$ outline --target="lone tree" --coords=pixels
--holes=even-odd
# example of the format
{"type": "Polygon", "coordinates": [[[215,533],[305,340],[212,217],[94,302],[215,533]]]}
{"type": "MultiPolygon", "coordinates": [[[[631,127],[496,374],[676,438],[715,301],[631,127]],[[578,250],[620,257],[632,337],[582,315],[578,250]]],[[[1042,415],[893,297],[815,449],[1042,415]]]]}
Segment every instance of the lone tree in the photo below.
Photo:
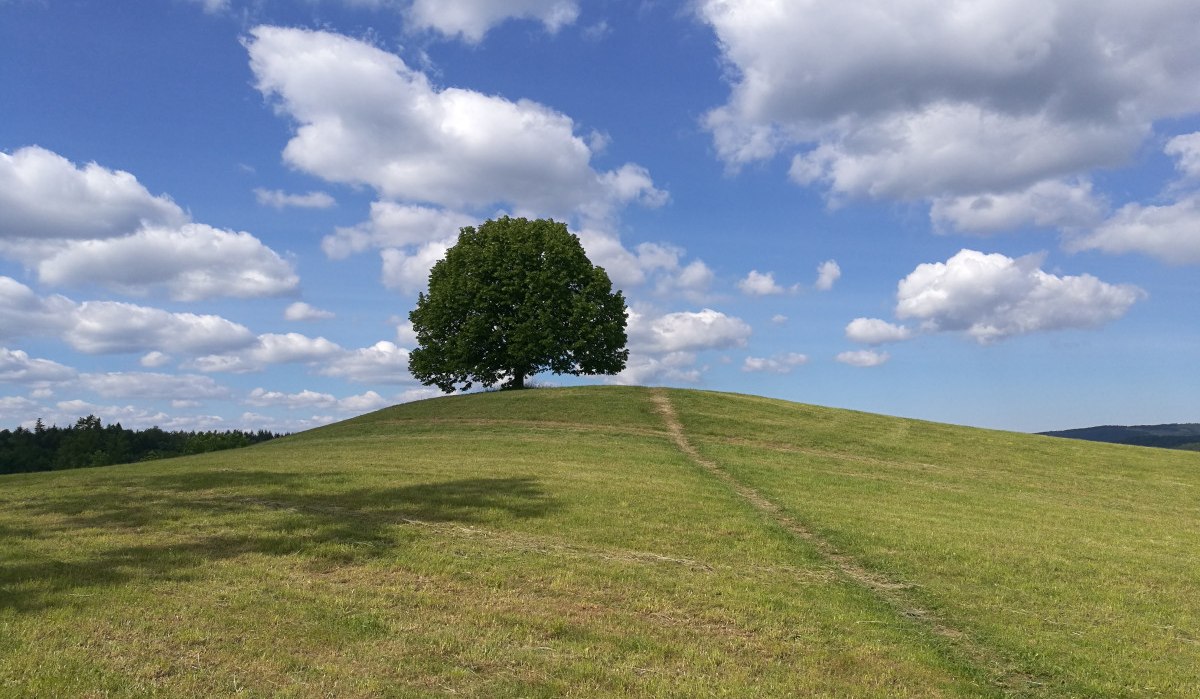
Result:
{"type": "Polygon", "coordinates": [[[419,295],[416,309],[409,314],[420,346],[410,354],[409,371],[425,385],[435,385],[449,394],[457,388],[468,390],[475,381],[488,388],[503,381],[502,388],[524,389],[526,377],[548,370],[558,374],[610,374],[622,371],[628,358],[625,301],[620,291],[614,292],[607,273],[589,261],[577,237],[569,232],[564,222],[505,217],[462,229],[457,242],[430,271],[428,292],[419,295]]]}

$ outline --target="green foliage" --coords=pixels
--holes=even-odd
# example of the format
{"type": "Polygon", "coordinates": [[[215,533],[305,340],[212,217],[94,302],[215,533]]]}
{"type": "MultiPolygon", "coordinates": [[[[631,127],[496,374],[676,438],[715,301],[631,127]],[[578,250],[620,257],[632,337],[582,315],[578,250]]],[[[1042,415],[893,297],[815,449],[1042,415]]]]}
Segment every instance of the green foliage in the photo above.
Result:
{"type": "Polygon", "coordinates": [[[90,415],[78,419],[72,428],[46,427],[39,417],[33,431],[18,427],[15,431],[0,430],[0,474],[73,469],[143,461],[243,447],[280,436],[264,430],[256,432],[230,431],[187,432],[181,431],[168,432],[156,427],[141,431],[124,429],[119,423],[103,426],[100,418],[90,415]]]}
{"type": "Polygon", "coordinates": [[[420,293],[416,309],[409,314],[420,346],[410,355],[409,370],[426,385],[435,385],[447,393],[468,389],[476,382],[488,388],[503,381],[506,388],[524,388],[526,378],[544,371],[576,375],[612,374],[623,370],[627,359],[626,308],[621,291],[614,292],[607,273],[589,261],[578,239],[560,222],[505,217],[462,229],[457,242],[431,270],[428,293],[420,293]]]}

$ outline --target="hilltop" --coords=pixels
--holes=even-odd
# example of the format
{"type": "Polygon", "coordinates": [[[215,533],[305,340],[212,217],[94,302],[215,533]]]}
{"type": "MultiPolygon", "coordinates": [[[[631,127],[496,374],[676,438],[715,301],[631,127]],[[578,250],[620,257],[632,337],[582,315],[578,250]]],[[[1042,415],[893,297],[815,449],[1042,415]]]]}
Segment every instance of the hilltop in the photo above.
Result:
{"type": "Polygon", "coordinates": [[[407,404],[240,450],[142,464],[0,477],[0,696],[711,696],[948,697],[971,696],[1190,696],[1200,684],[1200,455],[956,427],[738,395],[663,389],[592,387],[466,395],[407,404]]]}

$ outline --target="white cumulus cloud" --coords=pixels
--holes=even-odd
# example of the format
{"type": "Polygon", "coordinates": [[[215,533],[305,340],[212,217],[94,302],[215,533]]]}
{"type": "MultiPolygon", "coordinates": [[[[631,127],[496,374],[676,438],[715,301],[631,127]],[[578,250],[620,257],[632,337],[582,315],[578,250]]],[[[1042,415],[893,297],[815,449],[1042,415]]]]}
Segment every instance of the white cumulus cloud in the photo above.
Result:
{"type": "Polygon", "coordinates": [[[139,363],[143,366],[149,368],[156,368],[164,366],[171,361],[171,357],[160,351],[150,351],[140,358],[139,363]]]}
{"type": "Polygon", "coordinates": [[[803,365],[809,361],[807,355],[796,353],[786,353],[767,358],[749,356],[745,358],[742,368],[743,372],[767,372],[779,374],[786,374],[791,372],[795,367],[803,365]]]}
{"type": "Polygon", "coordinates": [[[431,243],[451,244],[457,237],[461,228],[482,223],[473,217],[463,213],[425,206],[405,204],[386,201],[376,201],[371,204],[369,220],[352,227],[338,227],[334,234],[325,237],[322,241],[322,248],[329,258],[340,259],[369,249],[400,248],[408,246],[419,246],[431,243]]]}
{"type": "Polygon", "coordinates": [[[1196,178],[1200,178],[1200,132],[1172,138],[1163,150],[1177,159],[1176,166],[1185,178],[1171,189],[1172,202],[1154,205],[1131,203],[1120,208],[1105,221],[1086,233],[1067,236],[1065,247],[1072,251],[1099,250],[1109,253],[1123,253],[1134,252],[1153,256],[1169,264],[1200,264],[1200,191],[1195,190],[1196,178]]]}
{"type": "Polygon", "coordinates": [[[56,337],[85,353],[167,352],[195,354],[232,350],[250,344],[255,339],[247,328],[219,316],[169,312],[165,310],[112,301],[88,301],[77,303],[62,295],[39,296],[30,288],[8,277],[0,276],[0,340],[28,336],[56,337]]]}
{"type": "Polygon", "coordinates": [[[249,233],[220,230],[203,224],[187,224],[177,229],[147,228],[122,238],[65,242],[59,249],[37,262],[38,277],[44,283],[58,285],[95,283],[136,295],[145,295],[157,289],[165,290],[175,300],[192,301],[222,296],[245,298],[276,295],[292,292],[300,282],[291,265],[249,233]]]}
{"type": "Polygon", "coordinates": [[[305,389],[299,392],[290,394],[276,391],[268,391],[262,388],[254,388],[247,397],[245,403],[257,407],[275,406],[290,409],[333,409],[346,413],[354,412],[360,413],[385,407],[389,402],[377,393],[373,391],[340,399],[328,393],[321,393],[305,389]]]}
{"type": "Polygon", "coordinates": [[[334,318],[336,314],[332,312],[314,307],[307,303],[303,302],[294,302],[287,307],[284,312],[284,319],[291,321],[303,321],[324,320],[334,318]]]}
{"type": "Polygon", "coordinates": [[[1177,136],[1169,140],[1164,150],[1166,154],[1173,156],[1177,159],[1176,168],[1187,177],[1200,178],[1200,132],[1177,136]]]}
{"type": "Polygon", "coordinates": [[[169,197],[152,195],[131,173],[105,168],[93,162],[80,168],[60,155],[35,145],[15,151],[11,156],[0,151],[0,239],[21,238],[90,239],[122,236],[147,225],[181,225],[187,221],[187,215],[169,197]]]}
{"type": "Polygon", "coordinates": [[[700,380],[704,369],[696,366],[697,356],[690,352],[671,352],[658,357],[632,351],[624,370],[606,380],[611,383],[621,385],[652,385],[664,382],[695,384],[700,380]]]}
{"type": "Polygon", "coordinates": [[[760,273],[756,270],[751,270],[748,275],[737,283],[738,288],[745,294],[757,296],[781,294],[787,290],[775,281],[773,272],[760,273]]]}
{"type": "Polygon", "coordinates": [[[415,347],[418,341],[415,329],[413,323],[408,320],[400,318],[393,318],[397,325],[397,341],[401,347],[415,347]]]}
{"type": "Polygon", "coordinates": [[[9,340],[19,337],[54,335],[61,333],[72,324],[72,317],[78,308],[76,303],[62,295],[42,297],[25,285],[9,277],[0,276],[0,340],[9,340]]]}
{"type": "Polygon", "coordinates": [[[299,124],[283,153],[287,163],[330,181],[371,185],[385,198],[440,205],[455,210],[508,203],[518,210],[561,216],[581,210],[599,216],[607,207],[634,200],[660,204],[664,196],[635,164],[600,173],[591,167],[592,150],[570,117],[529,99],[516,101],[459,88],[435,88],[426,75],[409,67],[397,56],[352,38],[326,32],[263,26],[254,28],[246,45],[258,89],[299,124]]]}
{"type": "Polygon", "coordinates": [[[573,23],[579,15],[579,4],[574,0],[413,0],[406,13],[409,22],[417,28],[434,30],[448,37],[460,37],[470,43],[479,43],[489,30],[509,19],[526,19],[541,22],[550,33],[556,32],[562,27],[573,23]]]}
{"type": "Polygon", "coordinates": [[[243,346],[252,338],[247,328],[219,316],[169,312],[159,309],[125,303],[101,301],[88,301],[80,304],[73,314],[71,325],[62,337],[77,350],[88,353],[113,353],[140,352],[151,348],[179,353],[192,354],[243,346]]]}
{"type": "Polygon", "coordinates": [[[1172,203],[1157,206],[1132,203],[1124,206],[1090,233],[1068,240],[1066,244],[1068,249],[1078,251],[1095,249],[1110,253],[1138,252],[1156,257],[1170,264],[1200,264],[1200,193],[1192,193],[1172,203]]]}
{"type": "Polygon", "coordinates": [[[230,5],[230,0],[191,0],[191,2],[201,5],[206,13],[211,14],[218,14],[229,9],[230,5]]]}
{"type": "Polygon", "coordinates": [[[254,191],[257,201],[260,205],[272,207],[277,209],[290,208],[306,208],[323,209],[330,208],[336,205],[334,198],[326,192],[318,191],[313,191],[303,194],[287,193],[280,190],[269,190],[257,187],[254,191]]]}
{"type": "Polygon", "coordinates": [[[174,399],[184,401],[203,399],[223,398],[229,395],[228,389],[216,383],[211,377],[185,374],[180,375],[146,372],[109,372],[105,373],[87,373],[79,376],[79,386],[106,398],[174,399]]]}
{"type": "Polygon", "coordinates": [[[820,264],[817,269],[817,279],[813,287],[819,291],[828,291],[832,289],[835,283],[841,276],[841,268],[835,260],[829,260],[820,264]]]}
{"type": "Polygon", "coordinates": [[[69,380],[75,377],[76,373],[74,369],[50,360],[30,357],[27,353],[21,350],[12,350],[0,346],[0,382],[25,383],[60,382],[69,380]]]}
{"type": "Polygon", "coordinates": [[[859,317],[853,320],[845,327],[845,337],[852,341],[871,345],[908,340],[914,335],[908,327],[892,324],[880,319],[859,317]]]}
{"type": "Polygon", "coordinates": [[[338,401],[338,409],[345,412],[360,413],[377,410],[387,406],[391,403],[374,391],[367,391],[365,393],[344,398],[338,401]]]}
{"type": "Polygon", "coordinates": [[[595,264],[604,268],[617,289],[628,289],[652,282],[656,292],[662,294],[680,293],[690,299],[700,299],[708,290],[714,278],[711,268],[701,260],[696,259],[685,263],[686,251],[680,247],[664,243],[643,242],[631,250],[625,246],[617,235],[602,229],[585,227],[577,234],[590,260],[595,264]]]}
{"type": "Polygon", "coordinates": [[[407,383],[413,380],[408,371],[409,351],[389,341],[381,341],[370,347],[358,349],[344,353],[322,366],[319,373],[361,383],[407,383]]]}
{"type": "Polygon", "coordinates": [[[43,416],[44,412],[39,404],[27,398],[20,396],[0,396],[0,421],[10,426],[14,423],[29,427],[33,427],[28,423],[43,416]],[[31,419],[31,415],[36,416],[31,419]]]}
{"type": "Polygon", "coordinates": [[[307,364],[331,360],[345,352],[339,345],[322,337],[313,338],[299,333],[273,334],[268,333],[258,336],[254,342],[234,352],[214,354],[199,357],[188,365],[196,369],[207,372],[227,372],[240,373],[260,371],[269,366],[280,364],[307,364]]]}
{"type": "MultiPolygon", "coordinates": [[[[851,197],[943,200],[939,220],[975,231],[1056,217],[1031,187],[1126,163],[1160,120],[1200,111],[1200,55],[1193,49],[1200,26],[1200,6],[1191,0],[1168,0],[1145,6],[1117,0],[981,0],[969,3],[941,3],[924,0],[765,2],[757,0],[700,0],[696,11],[714,30],[730,76],[730,98],[703,118],[719,155],[731,168],[779,156],[792,157],[791,178],[799,184],[823,186],[834,202],[851,197]],[[988,194],[1000,197],[985,214],[988,194]]],[[[1078,192],[1049,194],[1072,207],[1061,215],[1077,219],[1092,212],[1078,192]]]]}
{"type": "Polygon", "coordinates": [[[187,215],[168,197],[151,195],[131,173],[107,169],[94,163],[79,168],[58,154],[36,147],[27,147],[10,156],[0,152],[0,254],[34,268],[41,282],[61,286],[96,284],[139,296],[162,290],[175,299],[190,301],[220,296],[249,297],[276,295],[295,290],[299,281],[291,265],[249,233],[222,230],[189,221],[187,215]]]}
{"type": "Polygon", "coordinates": [[[686,352],[744,346],[751,333],[751,328],[745,321],[712,309],[705,308],[697,312],[675,312],[653,317],[645,315],[633,310],[629,311],[627,330],[631,350],[650,352],[686,352]]]}
{"type": "Polygon", "coordinates": [[[1045,180],[1018,191],[940,197],[933,199],[930,214],[936,230],[978,234],[987,234],[1029,226],[1077,229],[1093,225],[1104,217],[1106,204],[1092,192],[1092,183],[1084,181],[1045,180]]]}
{"type": "Polygon", "coordinates": [[[890,358],[889,353],[870,350],[859,350],[855,351],[847,351],[839,353],[835,358],[838,362],[857,367],[873,367],[881,365],[887,362],[890,358]]]}
{"type": "Polygon", "coordinates": [[[382,281],[386,287],[410,293],[425,289],[431,269],[444,256],[452,243],[448,241],[425,244],[411,253],[401,249],[389,248],[381,251],[382,267],[382,281]]]}
{"type": "Polygon", "coordinates": [[[921,264],[898,284],[896,314],[898,318],[919,320],[925,332],[960,331],[982,344],[1033,332],[1097,327],[1122,317],[1134,303],[1145,297],[1145,292],[1133,285],[1106,283],[1090,275],[1060,276],[1039,269],[1040,259],[1036,257],[1011,258],[1001,254],[987,254],[971,250],[962,250],[944,263],[921,264]]]}
{"type": "Polygon", "coordinates": [[[701,260],[694,260],[685,265],[666,270],[661,274],[655,289],[660,294],[679,293],[688,298],[695,299],[702,299],[711,285],[715,275],[709,266],[701,260]]]}

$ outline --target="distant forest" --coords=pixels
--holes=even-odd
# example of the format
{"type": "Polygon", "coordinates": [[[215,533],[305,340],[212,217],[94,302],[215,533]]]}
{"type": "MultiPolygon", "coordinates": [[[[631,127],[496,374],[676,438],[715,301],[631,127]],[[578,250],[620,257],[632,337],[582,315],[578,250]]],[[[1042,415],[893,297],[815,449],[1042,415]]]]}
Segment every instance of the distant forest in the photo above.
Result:
{"type": "Polygon", "coordinates": [[[242,447],[284,436],[263,430],[253,432],[236,430],[199,432],[165,431],[157,427],[139,431],[125,429],[119,423],[103,426],[100,418],[90,415],[81,418],[71,427],[44,426],[39,418],[33,430],[19,427],[15,430],[0,430],[0,474],[71,469],[152,460],[242,447]]]}
{"type": "Polygon", "coordinates": [[[1174,449],[1182,449],[1200,451],[1200,423],[1183,423],[1179,424],[1145,425],[1137,426],[1103,426],[1038,433],[1043,435],[1092,441],[1174,449]]]}

